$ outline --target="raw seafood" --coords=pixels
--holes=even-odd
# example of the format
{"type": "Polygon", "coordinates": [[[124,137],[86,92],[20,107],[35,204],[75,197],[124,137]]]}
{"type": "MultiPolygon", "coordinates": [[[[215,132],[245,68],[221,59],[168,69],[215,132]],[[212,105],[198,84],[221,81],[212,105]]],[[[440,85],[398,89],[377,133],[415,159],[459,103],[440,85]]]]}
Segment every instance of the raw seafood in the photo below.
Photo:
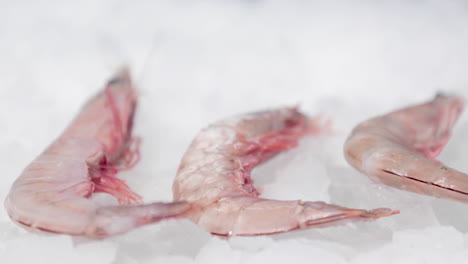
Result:
{"type": "Polygon", "coordinates": [[[141,197],[135,193],[121,180],[114,176],[119,170],[131,168],[139,159],[138,144],[139,140],[131,137],[132,124],[136,106],[136,95],[127,70],[122,70],[108,82],[105,90],[90,100],[64,132],[41,154],[26,168],[14,183],[5,201],[5,206],[9,215],[13,221],[28,229],[92,237],[104,237],[122,233],[139,226],[171,217],[178,217],[191,208],[187,202],[141,204],[141,197]],[[95,192],[103,192],[116,196],[121,206],[99,206],[89,197],[95,192]]]}
{"type": "Polygon", "coordinates": [[[321,132],[320,122],[314,119],[310,120],[295,108],[282,108],[275,110],[252,113],[214,123],[201,131],[194,140],[182,159],[173,187],[175,201],[187,201],[194,204],[198,209],[189,214],[190,219],[211,233],[223,235],[253,235],[283,232],[296,229],[340,223],[351,220],[376,218],[391,215],[398,212],[388,209],[376,209],[370,211],[346,208],[321,202],[285,201],[273,200],[259,198],[259,192],[254,186],[249,174],[253,168],[281,151],[287,150],[297,146],[299,139],[306,135],[321,132]]]}
{"type": "Polygon", "coordinates": [[[415,192],[464,202],[468,202],[468,175],[450,168],[436,160],[437,157],[450,138],[452,128],[462,111],[464,103],[462,98],[455,96],[450,96],[439,94],[432,100],[426,103],[408,107],[361,123],[351,133],[344,146],[344,153],[347,160],[352,166],[376,181],[394,187],[415,192]]]}

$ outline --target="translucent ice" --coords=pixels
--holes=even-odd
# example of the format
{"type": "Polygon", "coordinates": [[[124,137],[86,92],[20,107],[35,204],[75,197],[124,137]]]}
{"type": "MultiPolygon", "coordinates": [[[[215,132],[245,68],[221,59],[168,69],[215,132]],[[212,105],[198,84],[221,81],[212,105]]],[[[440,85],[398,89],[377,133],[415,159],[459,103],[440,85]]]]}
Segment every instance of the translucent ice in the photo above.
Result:
{"type": "MultiPolygon", "coordinates": [[[[368,178],[347,165],[342,155],[342,144],[355,123],[391,110],[431,98],[438,91],[458,93],[468,98],[468,29],[468,15],[465,1],[298,1],[128,1],[27,1],[3,1],[0,11],[0,103],[0,202],[4,199],[11,185],[27,164],[61,132],[87,98],[95,94],[114,69],[124,62],[130,66],[139,88],[140,99],[135,122],[135,134],[142,137],[142,159],[137,168],[119,175],[147,201],[168,201],[172,199],[171,186],[180,159],[191,140],[199,130],[211,122],[231,115],[272,107],[299,104],[301,109],[311,115],[322,113],[333,120],[334,131],[331,135],[302,141],[300,147],[279,155],[253,172],[254,180],[267,198],[322,200],[345,206],[360,208],[390,207],[402,211],[399,215],[377,220],[321,229],[311,229],[270,236],[228,238],[212,236],[186,220],[176,220],[145,227],[120,236],[104,240],[89,241],[65,236],[32,234],[13,224],[4,210],[0,210],[0,263],[104,263],[125,264],[148,263],[288,263],[464,263],[468,258],[468,211],[467,205],[397,190],[371,182],[368,178]]],[[[468,172],[467,149],[468,115],[464,114],[455,127],[452,138],[439,160],[461,171],[468,172]]],[[[103,203],[112,202],[102,196],[97,198],[103,203]]]]}

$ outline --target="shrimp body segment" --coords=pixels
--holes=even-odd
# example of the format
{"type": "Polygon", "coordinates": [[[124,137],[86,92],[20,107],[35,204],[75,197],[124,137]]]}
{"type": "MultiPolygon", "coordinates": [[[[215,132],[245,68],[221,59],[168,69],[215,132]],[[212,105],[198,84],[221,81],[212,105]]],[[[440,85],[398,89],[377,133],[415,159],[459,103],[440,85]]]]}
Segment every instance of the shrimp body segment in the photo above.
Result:
{"type": "Polygon", "coordinates": [[[259,198],[259,192],[253,184],[250,173],[255,166],[267,160],[279,152],[293,148],[297,145],[300,138],[307,134],[319,133],[320,129],[318,120],[310,120],[294,108],[284,108],[275,110],[253,113],[217,122],[202,130],[194,140],[182,159],[173,187],[175,201],[187,201],[194,204],[198,209],[189,214],[190,219],[211,233],[223,235],[252,235],[276,233],[308,227],[320,226],[357,219],[367,219],[390,215],[397,212],[382,208],[369,211],[346,208],[321,202],[286,201],[272,200],[259,198]]]}
{"type": "Polygon", "coordinates": [[[28,229],[92,237],[104,237],[122,233],[141,225],[180,215],[191,208],[186,202],[141,204],[141,197],[129,189],[124,181],[115,177],[118,171],[132,167],[138,160],[138,139],[131,137],[132,122],[136,106],[136,94],[127,71],[122,69],[107,85],[105,89],[86,104],[76,118],[58,138],[26,168],[14,183],[5,201],[6,210],[13,221],[28,229]],[[89,198],[94,192],[105,192],[114,196],[118,199],[120,206],[99,206],[89,198]]]}
{"type": "Polygon", "coordinates": [[[452,128],[462,111],[464,104],[462,98],[455,96],[438,95],[432,100],[422,104],[412,106],[371,119],[360,124],[352,131],[344,146],[344,153],[348,162],[355,168],[378,182],[394,187],[423,194],[464,202],[468,202],[468,175],[457,171],[444,165],[436,159],[450,138],[452,128]]]}

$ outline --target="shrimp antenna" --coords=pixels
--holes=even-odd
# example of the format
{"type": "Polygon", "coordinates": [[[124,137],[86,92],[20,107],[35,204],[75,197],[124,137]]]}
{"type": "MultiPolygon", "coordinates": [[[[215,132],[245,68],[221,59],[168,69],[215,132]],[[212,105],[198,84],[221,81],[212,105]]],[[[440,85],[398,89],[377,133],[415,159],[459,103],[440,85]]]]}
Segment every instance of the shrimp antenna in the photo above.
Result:
{"type": "Polygon", "coordinates": [[[159,38],[157,34],[154,34],[149,50],[147,54],[144,59],[142,67],[139,73],[138,74],[134,74],[136,75],[135,82],[138,88],[140,85],[143,79],[145,73],[150,63],[151,58],[153,57],[157,49],[157,45],[159,38]]]}

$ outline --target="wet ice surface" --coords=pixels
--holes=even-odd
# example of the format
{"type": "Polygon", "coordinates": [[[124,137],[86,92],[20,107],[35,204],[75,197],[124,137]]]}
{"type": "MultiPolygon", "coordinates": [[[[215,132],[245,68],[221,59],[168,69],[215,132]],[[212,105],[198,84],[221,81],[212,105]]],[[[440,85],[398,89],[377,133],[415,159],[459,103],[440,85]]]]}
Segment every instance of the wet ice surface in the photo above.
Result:
{"type": "MultiPolygon", "coordinates": [[[[401,210],[401,214],[371,222],[362,222],[322,229],[313,229],[268,236],[224,238],[209,235],[188,221],[169,221],[139,229],[121,236],[97,241],[53,235],[49,236],[30,234],[11,223],[4,210],[0,210],[0,263],[264,263],[311,263],[463,263],[468,257],[468,207],[464,204],[409,193],[376,184],[347,165],[342,156],[342,146],[347,134],[357,122],[390,110],[428,99],[441,90],[468,96],[468,50],[467,5],[462,1],[414,1],[405,3],[361,1],[353,5],[334,1],[240,1],[236,2],[142,1],[137,4],[129,1],[51,1],[47,5],[33,1],[11,1],[3,3],[0,12],[0,139],[1,172],[0,199],[5,197],[11,184],[25,166],[49,144],[71,120],[81,105],[95,92],[123,61],[130,65],[140,89],[140,100],[135,130],[143,139],[141,163],[133,170],[121,174],[133,189],[144,196],[146,201],[170,201],[172,181],[180,159],[188,145],[199,129],[218,119],[239,113],[283,105],[299,105],[308,114],[324,113],[334,119],[334,134],[302,140],[300,147],[277,157],[254,171],[253,176],[266,198],[321,200],[345,206],[367,209],[385,207],[401,210]]],[[[451,140],[439,159],[450,166],[466,172],[468,117],[465,113],[456,126],[451,140]]],[[[100,203],[113,202],[100,195],[100,203]]]]}

